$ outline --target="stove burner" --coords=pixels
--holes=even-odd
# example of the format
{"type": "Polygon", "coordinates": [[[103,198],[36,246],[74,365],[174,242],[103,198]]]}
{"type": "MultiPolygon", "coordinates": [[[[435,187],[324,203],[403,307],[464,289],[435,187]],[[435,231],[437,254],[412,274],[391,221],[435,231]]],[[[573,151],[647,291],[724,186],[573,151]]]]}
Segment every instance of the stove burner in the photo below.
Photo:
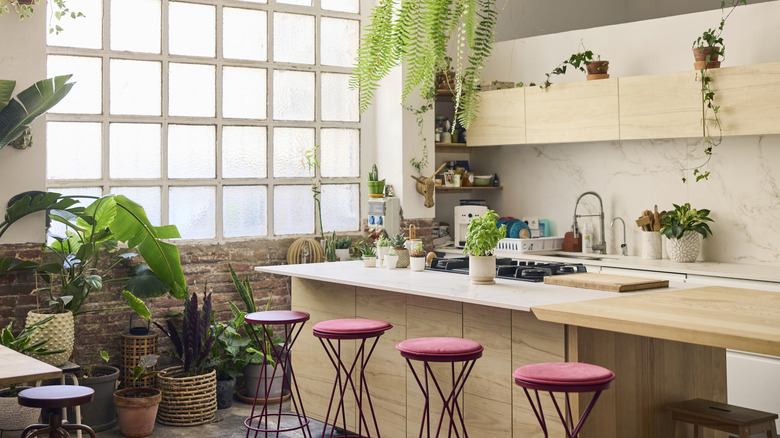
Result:
{"type": "MultiPolygon", "coordinates": [[[[581,264],[566,264],[559,262],[552,262],[548,263],[529,261],[514,261],[509,258],[497,258],[496,263],[496,278],[517,280],[531,282],[542,282],[545,276],[556,275],[562,275],[581,272],[587,272],[585,266],[581,264]]],[[[437,257],[432,260],[430,267],[424,268],[427,270],[449,272],[461,274],[468,274],[469,258],[465,257],[449,258],[437,257]]]]}
{"type": "Polygon", "coordinates": [[[521,278],[537,279],[541,279],[545,276],[552,275],[551,269],[535,268],[530,268],[528,269],[519,270],[521,278]]]}
{"type": "Polygon", "coordinates": [[[570,266],[564,265],[565,266],[561,266],[558,270],[558,274],[563,274],[576,273],[577,271],[575,267],[574,266],[570,266]]]}

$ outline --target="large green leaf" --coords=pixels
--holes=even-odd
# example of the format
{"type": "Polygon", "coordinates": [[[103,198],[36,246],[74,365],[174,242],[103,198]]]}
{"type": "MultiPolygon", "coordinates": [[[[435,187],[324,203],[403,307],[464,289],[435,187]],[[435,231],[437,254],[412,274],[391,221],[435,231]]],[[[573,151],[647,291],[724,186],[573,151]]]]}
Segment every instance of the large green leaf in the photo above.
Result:
{"type": "Polygon", "coordinates": [[[52,210],[64,210],[72,214],[80,211],[81,207],[73,207],[78,201],[72,197],[66,196],[62,196],[58,193],[50,192],[27,192],[7,209],[4,217],[4,221],[0,224],[0,237],[14,223],[22,218],[34,213],[41,211],[52,210]]]}
{"type": "Polygon", "coordinates": [[[75,82],[67,82],[73,75],[63,75],[37,82],[17,95],[15,99],[11,99],[8,103],[0,112],[0,150],[10,142],[19,137],[36,118],[43,114],[55,105],[69,93],[75,82]]]}
{"type": "Polygon", "coordinates": [[[16,81],[12,80],[0,80],[0,110],[6,107],[12,96],[13,91],[15,87],[16,81]]]}
{"type": "Polygon", "coordinates": [[[142,264],[132,268],[130,275],[124,286],[125,290],[132,292],[135,296],[143,298],[157,297],[166,294],[171,288],[156,275],[147,265],[142,264]]]}
{"type": "Polygon", "coordinates": [[[122,292],[124,296],[130,306],[138,315],[147,320],[151,318],[151,314],[144,302],[140,299],[136,297],[129,291],[126,290],[122,292]]]}

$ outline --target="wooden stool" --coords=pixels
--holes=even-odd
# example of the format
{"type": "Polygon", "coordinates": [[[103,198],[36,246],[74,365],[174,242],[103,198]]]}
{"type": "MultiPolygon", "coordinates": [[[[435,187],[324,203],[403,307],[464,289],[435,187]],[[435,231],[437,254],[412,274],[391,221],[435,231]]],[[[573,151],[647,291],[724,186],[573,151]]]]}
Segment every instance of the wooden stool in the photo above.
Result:
{"type": "Polygon", "coordinates": [[[777,438],[775,422],[779,415],[742,407],[701,399],[695,399],[667,406],[672,412],[673,420],[694,424],[694,437],[699,438],[703,436],[703,428],[708,428],[735,434],[740,438],[747,438],[753,434],[765,432],[767,438],[777,438]]]}
{"type": "Polygon", "coordinates": [[[69,431],[83,431],[89,434],[92,438],[96,438],[94,431],[88,426],[80,424],[71,424],[63,423],[62,408],[79,406],[88,403],[92,400],[94,393],[93,389],[81,386],[65,385],[52,385],[27,389],[18,393],[18,403],[23,406],[44,409],[44,413],[48,413],[49,425],[39,424],[28,426],[22,433],[22,438],[29,438],[37,436],[46,436],[56,438],[71,436],[69,431]]]}

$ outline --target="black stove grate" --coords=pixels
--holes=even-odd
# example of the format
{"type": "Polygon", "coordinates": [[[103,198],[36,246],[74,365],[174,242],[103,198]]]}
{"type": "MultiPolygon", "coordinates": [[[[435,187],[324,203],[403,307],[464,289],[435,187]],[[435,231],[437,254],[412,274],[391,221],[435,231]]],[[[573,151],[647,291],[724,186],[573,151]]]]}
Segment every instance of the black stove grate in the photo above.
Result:
{"type": "MultiPolygon", "coordinates": [[[[509,258],[496,258],[496,278],[506,279],[531,282],[543,282],[544,277],[554,275],[566,275],[566,274],[587,272],[586,267],[579,263],[545,262],[521,261],[515,261],[509,258]]],[[[442,257],[435,257],[431,262],[431,266],[424,270],[455,273],[460,274],[468,274],[469,258],[467,257],[446,258],[442,257]]]]}

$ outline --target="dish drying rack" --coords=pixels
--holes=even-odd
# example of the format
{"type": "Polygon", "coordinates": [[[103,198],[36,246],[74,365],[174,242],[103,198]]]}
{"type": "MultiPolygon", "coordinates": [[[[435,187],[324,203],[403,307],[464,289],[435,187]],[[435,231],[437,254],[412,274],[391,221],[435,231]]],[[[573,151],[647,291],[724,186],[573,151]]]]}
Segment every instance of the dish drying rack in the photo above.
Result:
{"type": "Polygon", "coordinates": [[[496,250],[497,256],[499,253],[503,256],[510,256],[513,254],[521,254],[530,251],[550,251],[561,250],[564,238],[562,237],[541,237],[537,238],[506,238],[499,240],[496,250]]]}

